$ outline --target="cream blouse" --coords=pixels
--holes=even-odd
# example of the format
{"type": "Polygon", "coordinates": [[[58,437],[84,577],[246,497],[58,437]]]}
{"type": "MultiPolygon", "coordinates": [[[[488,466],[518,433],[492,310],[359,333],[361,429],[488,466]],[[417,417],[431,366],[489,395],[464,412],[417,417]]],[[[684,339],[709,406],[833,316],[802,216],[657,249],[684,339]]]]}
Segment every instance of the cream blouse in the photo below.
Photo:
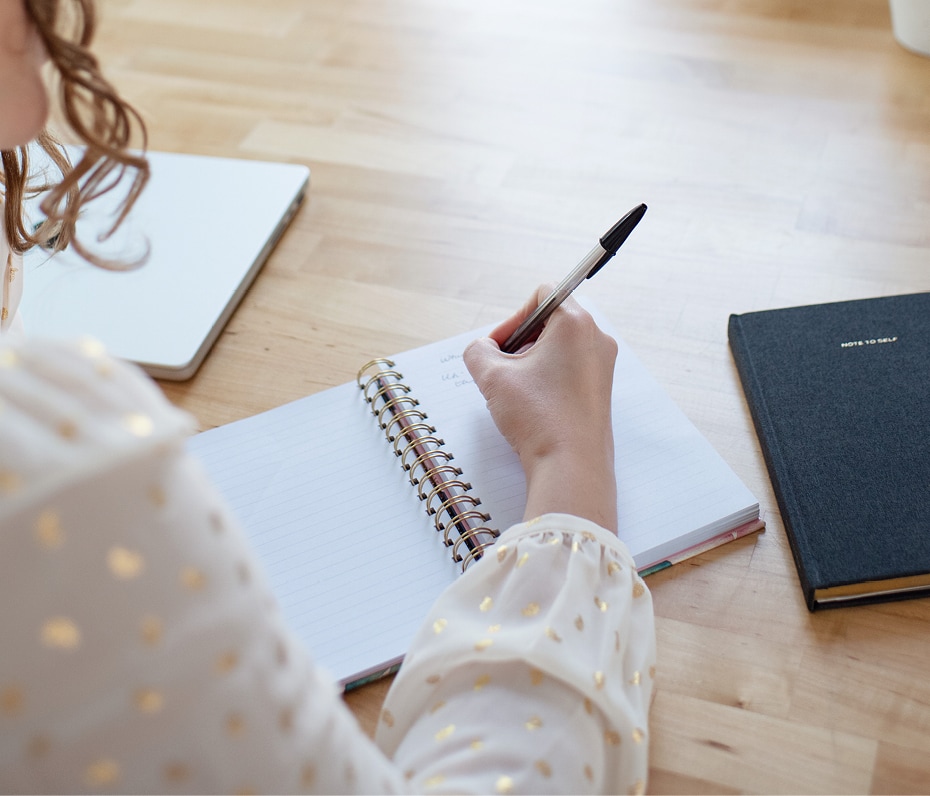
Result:
{"type": "Polygon", "coordinates": [[[64,344],[36,341],[8,344],[0,342],[0,792],[437,792],[643,792],[648,768],[648,713],[654,681],[655,642],[651,598],[625,547],[609,532],[572,516],[552,515],[512,528],[433,605],[387,698],[373,743],[360,730],[331,681],[285,624],[241,529],[184,445],[194,426],[137,368],[113,360],[93,341],[64,344]]]}

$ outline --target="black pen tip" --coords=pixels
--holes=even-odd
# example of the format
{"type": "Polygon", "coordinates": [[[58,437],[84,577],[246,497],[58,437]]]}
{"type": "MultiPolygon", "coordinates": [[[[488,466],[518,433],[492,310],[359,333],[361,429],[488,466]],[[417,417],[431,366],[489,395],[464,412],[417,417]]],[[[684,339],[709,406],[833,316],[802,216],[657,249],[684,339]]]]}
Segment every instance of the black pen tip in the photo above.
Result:
{"type": "Polygon", "coordinates": [[[622,218],[600,239],[600,243],[604,250],[614,255],[643,217],[647,209],[647,205],[641,203],[630,211],[622,218]]]}

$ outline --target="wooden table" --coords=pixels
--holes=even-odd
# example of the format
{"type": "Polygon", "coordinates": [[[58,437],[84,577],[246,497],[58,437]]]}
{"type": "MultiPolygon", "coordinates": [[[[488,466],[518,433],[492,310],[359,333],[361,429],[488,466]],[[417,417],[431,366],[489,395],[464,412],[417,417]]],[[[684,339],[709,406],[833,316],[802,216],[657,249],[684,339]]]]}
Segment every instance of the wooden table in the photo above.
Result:
{"type": "MultiPolygon", "coordinates": [[[[150,124],[151,148],[307,163],[313,179],[310,197],[195,379],[164,387],[171,400],[195,412],[204,427],[225,423],[352,378],[359,363],[496,320],[523,301],[539,281],[558,279],[625,210],[643,200],[651,211],[617,259],[587,289],[664,386],[759,498],[768,530],[650,578],[658,619],[660,673],[652,717],[651,792],[926,793],[930,783],[930,599],[810,614],[803,605],[794,565],[725,339],[729,312],[924,290],[930,288],[930,63],[894,43],[886,0],[265,0],[104,0],[99,44],[111,77],[139,106],[150,124]]],[[[386,682],[353,693],[348,701],[366,728],[372,729],[386,682]]]]}

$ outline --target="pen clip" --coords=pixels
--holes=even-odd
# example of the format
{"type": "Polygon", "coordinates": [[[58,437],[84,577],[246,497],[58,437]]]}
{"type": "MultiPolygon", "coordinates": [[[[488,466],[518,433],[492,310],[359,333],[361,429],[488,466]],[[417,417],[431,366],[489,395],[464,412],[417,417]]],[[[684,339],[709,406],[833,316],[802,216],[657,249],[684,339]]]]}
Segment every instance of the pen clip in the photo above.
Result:
{"type": "Polygon", "coordinates": [[[614,255],[615,252],[607,251],[605,250],[604,254],[595,264],[585,277],[585,279],[589,279],[595,275],[614,255]]]}

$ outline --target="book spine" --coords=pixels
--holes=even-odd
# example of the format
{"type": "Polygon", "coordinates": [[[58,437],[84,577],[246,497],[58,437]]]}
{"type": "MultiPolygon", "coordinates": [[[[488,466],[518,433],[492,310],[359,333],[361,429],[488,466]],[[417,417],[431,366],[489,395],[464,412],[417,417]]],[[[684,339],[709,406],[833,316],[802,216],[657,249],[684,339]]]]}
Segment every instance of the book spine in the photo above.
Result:
{"type": "Polygon", "coordinates": [[[471,484],[464,480],[462,470],[452,463],[454,456],[444,448],[444,441],[438,437],[436,428],[429,424],[428,416],[403,380],[403,375],[394,369],[396,363],[385,359],[377,359],[368,363],[359,370],[357,382],[381,429],[425,507],[426,513],[432,517],[436,531],[442,533],[444,543],[452,548],[452,560],[462,563],[462,569],[480,558],[485,550],[493,545],[500,532],[488,525],[492,517],[479,509],[481,502],[471,491],[471,484]]]}
{"type": "Polygon", "coordinates": [[[728,325],[728,337],[732,354],[768,470],[799,577],[805,601],[809,610],[813,611],[816,607],[813,584],[816,580],[816,558],[807,543],[801,515],[794,494],[791,474],[781,454],[776,429],[768,406],[765,400],[748,345],[740,316],[731,314],[728,325]]]}

